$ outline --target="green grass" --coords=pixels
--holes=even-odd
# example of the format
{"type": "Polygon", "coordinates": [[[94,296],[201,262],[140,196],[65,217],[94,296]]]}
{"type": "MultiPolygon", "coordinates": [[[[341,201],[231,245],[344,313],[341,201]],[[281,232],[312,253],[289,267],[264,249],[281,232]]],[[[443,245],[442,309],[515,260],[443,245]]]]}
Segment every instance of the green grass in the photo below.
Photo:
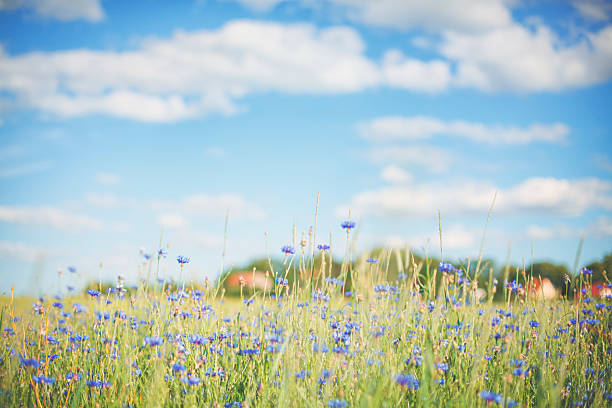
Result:
{"type": "MultiPolygon", "coordinates": [[[[400,262],[400,280],[386,282],[388,258],[395,256],[390,250],[375,264],[346,259],[342,269],[343,285],[326,282],[323,276],[306,280],[296,279],[289,288],[277,284],[271,292],[252,295],[253,304],[247,305],[240,299],[226,299],[213,287],[205,288],[199,297],[192,287],[186,287],[183,300],[170,300],[180,292],[174,287],[153,288],[145,283],[121,299],[116,293],[98,297],[80,296],[62,300],[63,309],[52,306],[53,300],[46,300],[38,312],[33,311],[31,298],[0,298],[2,341],[0,352],[0,406],[9,406],[220,407],[232,402],[244,407],[325,407],[332,406],[367,407],[454,406],[468,407],[513,405],[541,407],[558,406],[608,406],[612,397],[611,374],[610,300],[585,298],[577,302],[560,299],[546,303],[528,294],[512,293],[500,285],[487,287],[487,296],[482,303],[472,302],[475,286],[466,281],[457,286],[459,273],[442,274],[435,265],[400,262]],[[403,386],[397,381],[398,375],[412,375],[419,386],[403,386]],[[55,378],[53,384],[35,383],[33,375],[55,378]],[[163,343],[156,346],[147,345],[145,338],[162,337],[163,343]],[[38,360],[38,368],[24,365],[19,358],[38,360]],[[494,291],[504,291],[504,302],[493,302],[494,291]],[[74,313],[75,302],[87,307],[85,312],[74,313]],[[495,393],[497,401],[487,402],[485,391],[495,393]],[[98,387],[86,383],[95,380],[111,384],[98,387]],[[75,373],[81,377],[67,382],[66,374],[75,373]],[[569,322],[576,317],[584,323],[578,326],[569,322]],[[184,371],[173,371],[176,364],[186,367],[184,371]],[[343,295],[342,290],[355,293],[351,298],[343,295]],[[198,377],[198,385],[187,382],[198,377]]],[[[313,258],[297,254],[286,270],[276,271],[282,277],[312,268],[313,258]]],[[[461,271],[475,282],[478,270],[461,271]]]]}

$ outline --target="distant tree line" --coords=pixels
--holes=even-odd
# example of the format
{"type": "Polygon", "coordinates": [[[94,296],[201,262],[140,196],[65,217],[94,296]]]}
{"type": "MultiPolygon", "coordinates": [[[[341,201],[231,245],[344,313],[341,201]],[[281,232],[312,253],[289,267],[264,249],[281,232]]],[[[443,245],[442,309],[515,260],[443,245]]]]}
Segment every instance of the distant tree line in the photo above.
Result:
{"type": "MultiPolygon", "coordinates": [[[[477,279],[479,288],[487,288],[490,280],[496,279],[497,284],[496,299],[503,298],[503,290],[504,280],[515,281],[524,287],[530,278],[548,279],[562,295],[573,296],[574,291],[577,287],[577,271],[570,271],[565,265],[548,262],[536,262],[526,265],[499,265],[492,259],[486,258],[481,260],[479,265],[477,259],[462,262],[450,262],[457,268],[466,271],[470,280],[477,279]]],[[[353,263],[363,261],[366,257],[378,260],[377,266],[380,272],[385,274],[387,281],[396,281],[400,275],[414,273],[415,267],[419,270],[420,278],[425,279],[427,275],[434,276],[433,271],[438,268],[440,261],[437,257],[425,257],[419,254],[411,252],[407,253],[403,250],[391,250],[383,248],[375,248],[365,255],[358,259],[353,259],[353,263]]],[[[285,276],[285,271],[289,265],[287,260],[271,259],[256,259],[241,267],[225,272],[225,275],[238,271],[252,271],[254,267],[259,272],[268,272],[271,280],[278,276],[285,276]]],[[[612,251],[598,261],[585,266],[592,271],[591,282],[607,282],[611,276],[604,274],[612,269],[612,251]]],[[[333,259],[330,267],[328,258],[326,268],[326,276],[331,269],[331,276],[340,277],[342,273],[342,260],[333,259]]],[[[293,264],[286,276],[290,287],[298,277],[299,264],[293,264]]],[[[319,271],[321,264],[321,256],[315,256],[311,265],[301,265],[305,267],[309,266],[314,272],[319,271]]],[[[351,287],[351,273],[346,273],[347,288],[351,287]]],[[[437,284],[441,282],[443,276],[437,272],[436,276],[437,284]]],[[[229,294],[235,293],[235,288],[226,288],[229,294]]],[[[299,256],[295,255],[293,262],[299,262],[299,256]]]]}

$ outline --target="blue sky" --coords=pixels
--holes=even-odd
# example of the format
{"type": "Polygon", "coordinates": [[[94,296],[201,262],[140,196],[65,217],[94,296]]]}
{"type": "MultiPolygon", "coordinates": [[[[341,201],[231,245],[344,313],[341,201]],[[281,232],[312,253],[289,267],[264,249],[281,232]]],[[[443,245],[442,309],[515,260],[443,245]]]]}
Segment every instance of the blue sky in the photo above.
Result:
{"type": "Polygon", "coordinates": [[[78,279],[57,283],[57,271],[73,264],[84,278],[114,279],[119,272],[135,282],[142,265],[141,247],[150,252],[159,246],[160,235],[169,255],[162,265],[163,276],[177,275],[176,255],[192,257],[186,273],[195,279],[215,277],[221,266],[225,214],[229,212],[226,265],[240,265],[269,251],[275,257],[283,244],[292,243],[294,226],[298,238],[314,225],[315,195],[320,194],[317,244],[331,240],[337,254],[343,253],[345,237],[339,225],[349,215],[358,222],[357,249],[408,245],[418,252],[439,253],[437,212],[441,210],[444,258],[451,260],[477,256],[490,204],[497,195],[486,238],[485,255],[504,263],[511,244],[511,261],[552,260],[572,267],[581,235],[585,237],[580,263],[596,260],[612,249],[612,122],[609,105],[612,100],[612,7],[608,1],[578,0],[572,2],[481,0],[434,1],[382,0],[376,3],[363,0],[293,1],[273,0],[142,2],[83,0],[0,0],[0,290],[7,293],[14,284],[18,293],[51,293],[78,279]]]}

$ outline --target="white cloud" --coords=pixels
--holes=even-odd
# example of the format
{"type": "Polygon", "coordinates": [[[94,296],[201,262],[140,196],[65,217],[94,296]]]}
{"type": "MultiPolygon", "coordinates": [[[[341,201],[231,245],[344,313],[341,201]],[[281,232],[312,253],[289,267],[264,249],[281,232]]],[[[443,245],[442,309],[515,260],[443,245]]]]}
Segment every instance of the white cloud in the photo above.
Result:
{"type": "Polygon", "coordinates": [[[579,179],[572,180],[549,178],[531,178],[510,189],[500,191],[499,210],[507,212],[531,211],[535,212],[572,215],[579,215],[592,208],[599,208],[612,211],[612,183],[595,178],[579,179]]]}
{"type": "Polygon", "coordinates": [[[550,227],[545,227],[537,225],[532,225],[527,228],[525,235],[529,238],[537,240],[542,239],[549,239],[555,237],[555,229],[550,227]]]}
{"type": "Polygon", "coordinates": [[[100,230],[103,226],[102,222],[86,215],[76,214],[70,213],[60,209],[49,207],[10,206],[9,206],[0,206],[0,221],[11,223],[46,226],[68,231],[91,230],[100,230]]]}
{"type": "Polygon", "coordinates": [[[116,208],[122,206],[124,203],[115,195],[111,193],[88,193],[85,197],[85,201],[90,205],[97,207],[108,208],[116,208]]]}
{"type": "Polygon", "coordinates": [[[612,237],[612,218],[606,217],[599,217],[596,221],[590,224],[586,229],[586,235],[597,238],[608,237],[612,237]]]}
{"type": "Polygon", "coordinates": [[[247,219],[261,219],[265,217],[265,212],[256,204],[236,194],[225,193],[216,195],[200,193],[185,197],[179,201],[155,201],[151,203],[151,208],[156,211],[163,211],[178,214],[188,214],[193,216],[216,217],[223,217],[229,212],[230,218],[247,219]]]}
{"type": "Polygon", "coordinates": [[[583,17],[589,20],[598,21],[605,21],[609,20],[609,16],[612,9],[612,3],[609,2],[609,0],[574,0],[570,2],[579,12],[583,17]]]}
{"type": "Polygon", "coordinates": [[[612,162],[607,154],[603,153],[596,153],[594,156],[594,161],[597,166],[601,169],[610,172],[612,172],[612,162]]]}
{"type": "Polygon", "coordinates": [[[612,210],[612,183],[594,178],[573,180],[549,178],[530,178],[510,188],[497,188],[493,185],[477,181],[442,185],[429,184],[385,187],[375,190],[362,192],[354,196],[349,205],[337,209],[337,215],[345,214],[349,207],[356,216],[370,214],[380,216],[418,216],[435,214],[438,209],[445,215],[486,214],[490,206],[495,193],[498,193],[494,210],[495,214],[533,214],[578,216],[591,209],[612,210]]]}
{"type": "Polygon", "coordinates": [[[395,50],[391,50],[385,53],[382,65],[382,73],[385,83],[390,86],[405,89],[428,92],[439,92],[448,88],[452,79],[449,62],[440,60],[436,60],[425,62],[417,59],[405,57],[401,51],[395,50]]]}
{"type": "Polygon", "coordinates": [[[605,217],[600,217],[583,228],[577,228],[559,224],[554,226],[547,227],[538,225],[532,225],[527,228],[525,235],[529,238],[536,240],[542,240],[556,238],[578,237],[584,234],[585,237],[599,239],[608,237],[612,237],[612,219],[604,216],[605,217]]]}
{"type": "Polygon", "coordinates": [[[92,192],[85,195],[85,203],[92,206],[103,208],[120,208],[140,211],[147,209],[157,213],[157,220],[159,224],[172,228],[179,228],[186,225],[185,216],[217,218],[223,218],[229,211],[230,219],[242,219],[259,220],[266,217],[265,211],[254,202],[243,198],[240,194],[228,193],[213,194],[199,193],[186,196],[176,200],[156,199],[149,201],[144,201],[131,198],[120,197],[112,193],[98,193],[92,192]]]}
{"type": "MultiPolygon", "coordinates": [[[[507,7],[509,1],[503,0],[455,0],[450,2],[442,0],[430,0],[426,1],[412,0],[331,0],[324,2],[317,0],[298,0],[301,6],[314,9],[319,9],[323,6],[330,8],[326,12],[344,16],[350,20],[376,26],[405,30],[409,29],[420,28],[435,32],[445,29],[474,32],[489,29],[508,24],[511,20],[510,12],[507,7]]],[[[282,3],[288,3],[288,0],[234,0],[246,6],[257,11],[269,10],[282,3]]]]}
{"type": "Polygon", "coordinates": [[[393,116],[388,116],[375,119],[357,126],[363,138],[376,141],[419,140],[441,135],[465,138],[478,142],[484,142],[494,144],[524,144],[536,141],[556,143],[565,141],[569,131],[569,127],[563,123],[543,124],[533,124],[527,127],[523,127],[496,125],[488,125],[483,123],[460,121],[443,121],[435,118],[420,116],[409,117],[393,116]]]}
{"type": "Polygon", "coordinates": [[[115,185],[120,183],[121,179],[120,175],[112,173],[100,172],[96,174],[96,181],[102,184],[109,185],[115,185]]]}
{"type": "Polygon", "coordinates": [[[411,182],[413,178],[412,174],[411,174],[402,168],[395,165],[390,165],[381,170],[381,179],[390,183],[398,184],[402,184],[411,182]]]}
{"type": "Polygon", "coordinates": [[[353,20],[363,22],[371,25],[401,29],[423,28],[435,32],[449,29],[462,31],[475,32],[506,25],[511,21],[511,16],[504,0],[456,0],[452,1],[438,0],[421,1],[417,0],[331,0],[337,5],[345,7],[347,16],[353,20]]]}
{"type": "Polygon", "coordinates": [[[0,179],[12,178],[42,172],[47,170],[52,167],[51,162],[47,161],[36,162],[23,164],[14,167],[8,168],[0,169],[0,179]]]}
{"type": "Polygon", "coordinates": [[[237,111],[235,100],[253,92],[272,92],[330,94],[359,91],[380,83],[379,68],[363,55],[364,44],[357,32],[349,27],[335,27],[319,29],[309,24],[285,24],[240,20],[228,23],[217,30],[188,32],[178,31],[168,39],[146,39],[136,50],[123,52],[80,50],[45,52],[35,52],[12,56],[0,51],[0,89],[16,96],[16,104],[67,117],[98,113],[146,121],[170,122],[200,116],[212,112],[231,114],[237,111]]]}
{"type": "Polygon", "coordinates": [[[604,82],[612,77],[612,26],[607,26],[595,33],[588,33],[584,39],[574,44],[565,45],[551,29],[543,25],[538,25],[532,29],[516,24],[512,24],[476,34],[446,30],[439,48],[440,53],[456,63],[457,69],[453,85],[461,87],[473,87],[487,91],[535,92],[542,91],[556,91],[564,89],[588,86],[604,82]]]}
{"type": "Polygon", "coordinates": [[[452,157],[447,151],[429,146],[386,146],[384,147],[375,147],[368,150],[367,156],[370,161],[377,163],[390,163],[424,167],[428,170],[435,173],[445,172],[452,162],[452,157]]]}
{"type": "Polygon", "coordinates": [[[186,220],[180,214],[172,213],[167,213],[163,214],[160,214],[157,219],[157,223],[167,228],[180,228],[186,226],[186,220]]]}
{"type": "MultiPolygon", "coordinates": [[[[456,0],[451,2],[442,0],[330,0],[331,8],[348,19],[371,25],[403,30],[421,28],[431,33],[431,37],[421,35],[415,39],[416,43],[438,51],[445,59],[426,62],[404,57],[400,52],[391,50],[387,54],[382,69],[385,82],[392,86],[424,91],[439,91],[454,87],[468,87],[488,91],[534,92],[551,91],[588,86],[608,81],[612,76],[612,27],[608,25],[597,32],[585,32],[581,41],[567,44],[552,30],[537,19],[529,19],[528,25],[522,25],[512,19],[511,6],[521,3],[513,0],[456,0]],[[457,68],[451,73],[450,66],[457,68]]],[[[571,2],[585,17],[598,21],[608,21],[612,5],[604,0],[575,0],[571,2]]],[[[264,4],[269,8],[281,1],[239,0],[244,4],[264,4]]],[[[313,8],[320,3],[314,1],[302,0],[301,5],[313,8]]]]}
{"type": "MultiPolygon", "coordinates": [[[[478,236],[476,232],[468,229],[461,225],[454,225],[442,230],[442,246],[443,250],[454,250],[477,249],[477,240],[478,236]]],[[[439,231],[433,231],[429,234],[413,236],[390,236],[386,238],[385,245],[396,248],[403,248],[407,245],[413,248],[430,248],[434,246],[439,248],[440,242],[439,231]]]]}
{"type": "Polygon", "coordinates": [[[104,13],[100,4],[100,0],[0,0],[0,10],[9,10],[19,8],[31,9],[37,14],[42,17],[57,19],[61,21],[69,21],[82,19],[94,22],[101,21],[104,17],[104,13]]]}
{"type": "Polygon", "coordinates": [[[174,236],[169,236],[169,241],[176,247],[180,248],[189,246],[190,247],[219,250],[223,247],[223,237],[205,232],[201,231],[185,230],[181,230],[174,236]]]}
{"type": "Polygon", "coordinates": [[[56,254],[55,252],[45,248],[38,248],[30,246],[20,242],[0,241],[0,259],[5,259],[10,258],[28,262],[33,262],[56,254]]]}
{"type": "Polygon", "coordinates": [[[243,20],[230,21],[219,29],[188,32],[178,31],[168,38],[147,38],[134,49],[121,52],[83,49],[46,52],[32,52],[11,56],[0,46],[0,94],[4,95],[0,103],[12,108],[34,109],[62,117],[102,114],[149,122],[172,122],[216,114],[231,115],[243,109],[238,102],[246,96],[255,93],[344,94],[384,86],[420,92],[440,92],[453,87],[469,87],[489,91],[531,92],[536,91],[553,91],[602,83],[612,76],[612,25],[585,35],[584,40],[566,46],[547,26],[539,25],[533,30],[512,22],[502,0],[455,1],[449,4],[440,0],[425,2],[397,0],[335,0],[357,20],[394,27],[424,26],[438,32],[434,47],[442,57],[427,61],[410,57],[397,50],[387,50],[379,62],[366,57],[364,41],[355,29],[343,26],[320,29],[311,24],[288,24],[243,20]]]}
{"type": "Polygon", "coordinates": [[[287,0],[235,0],[245,6],[258,11],[264,11],[268,10],[287,0]]]}

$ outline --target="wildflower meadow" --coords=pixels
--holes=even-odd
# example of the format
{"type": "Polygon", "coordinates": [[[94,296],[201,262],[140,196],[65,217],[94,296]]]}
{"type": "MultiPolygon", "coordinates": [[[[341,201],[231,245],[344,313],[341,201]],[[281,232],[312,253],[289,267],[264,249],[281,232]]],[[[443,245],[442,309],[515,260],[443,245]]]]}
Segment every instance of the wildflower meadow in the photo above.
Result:
{"type": "Polygon", "coordinates": [[[347,251],[337,271],[333,269],[332,246],[317,242],[314,236],[281,248],[277,265],[269,258],[265,272],[267,287],[256,289],[241,277],[237,296],[229,296],[223,287],[224,274],[215,281],[185,279],[185,272],[197,258],[184,255],[171,258],[163,247],[146,256],[138,285],[128,285],[121,276],[114,284],[92,283],[82,294],[30,301],[13,297],[1,299],[0,405],[32,407],[192,407],[410,407],[415,406],[506,407],[608,407],[612,398],[610,318],[611,294],[595,296],[589,291],[593,272],[584,267],[566,279],[574,297],[566,293],[545,301],[530,284],[536,279],[526,268],[507,266],[499,277],[480,258],[459,264],[417,256],[407,248],[355,254],[349,250],[355,223],[349,220],[336,228],[347,236],[347,251]],[[168,262],[176,272],[174,280],[159,278],[159,265],[168,262]]]}

